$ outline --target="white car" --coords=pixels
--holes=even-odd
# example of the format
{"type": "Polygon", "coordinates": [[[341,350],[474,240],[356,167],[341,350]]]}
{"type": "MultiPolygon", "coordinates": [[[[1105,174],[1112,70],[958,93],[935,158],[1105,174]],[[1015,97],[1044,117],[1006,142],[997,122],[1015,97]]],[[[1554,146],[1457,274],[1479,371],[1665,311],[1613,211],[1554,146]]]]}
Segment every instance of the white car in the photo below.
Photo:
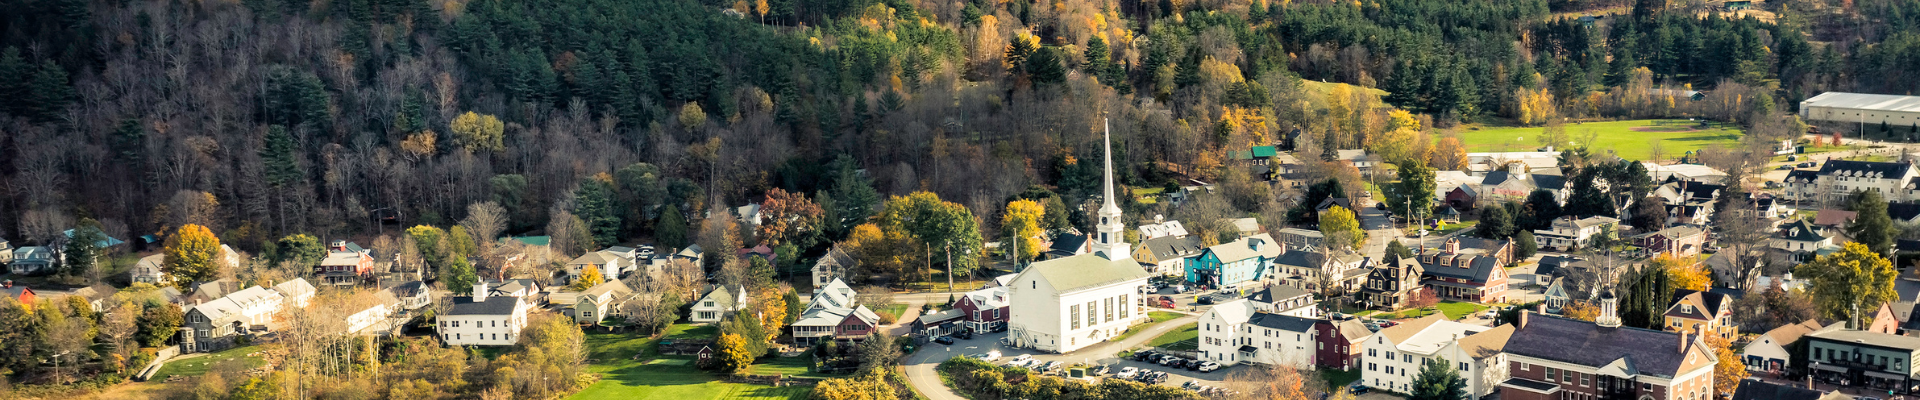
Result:
{"type": "Polygon", "coordinates": [[[1118,378],[1125,379],[1130,379],[1140,370],[1135,367],[1125,367],[1113,376],[1118,378]]]}
{"type": "Polygon", "coordinates": [[[981,360],[988,361],[999,359],[1002,355],[1000,351],[994,350],[983,354],[981,357],[981,360]]]}
{"type": "Polygon", "coordinates": [[[1030,354],[1023,354],[1014,357],[1013,359],[1015,362],[1019,362],[1023,363],[1027,362],[1033,358],[1030,354]]]}

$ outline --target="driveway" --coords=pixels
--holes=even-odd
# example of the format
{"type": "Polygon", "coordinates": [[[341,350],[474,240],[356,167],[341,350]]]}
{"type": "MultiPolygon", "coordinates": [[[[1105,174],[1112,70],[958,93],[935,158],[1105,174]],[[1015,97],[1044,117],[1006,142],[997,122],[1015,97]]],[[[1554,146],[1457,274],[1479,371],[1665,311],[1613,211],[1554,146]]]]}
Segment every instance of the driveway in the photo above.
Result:
{"type": "MultiPolygon", "coordinates": [[[[1147,364],[1119,360],[1113,356],[1120,351],[1139,347],[1156,337],[1183,325],[1198,321],[1198,315],[1189,315],[1147,327],[1142,331],[1118,342],[1107,342],[1085,348],[1066,354],[1055,354],[1007,346],[1001,342],[1007,333],[981,334],[969,340],[958,340],[953,346],[930,343],[904,358],[902,365],[909,383],[923,395],[932,400],[964,400],[941,382],[936,369],[938,364],[952,357],[999,350],[1003,357],[998,362],[1025,354],[1037,360],[1092,364],[1109,364],[1117,368],[1128,366],[1142,367],[1147,364]]],[[[1215,379],[1208,386],[1219,386],[1218,379],[1227,375],[1227,369],[1210,373],[1202,373],[1182,370],[1174,371],[1155,365],[1150,369],[1169,372],[1169,380],[1163,384],[1177,386],[1189,380],[1215,379]]]]}

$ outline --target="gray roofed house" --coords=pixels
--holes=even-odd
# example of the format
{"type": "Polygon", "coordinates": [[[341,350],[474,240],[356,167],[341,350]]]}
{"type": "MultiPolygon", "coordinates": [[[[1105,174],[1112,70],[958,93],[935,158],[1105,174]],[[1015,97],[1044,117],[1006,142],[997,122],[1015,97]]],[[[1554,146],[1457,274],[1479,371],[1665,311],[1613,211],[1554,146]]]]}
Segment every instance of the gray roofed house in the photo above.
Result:
{"type": "Polygon", "coordinates": [[[813,286],[817,287],[824,286],[837,279],[848,278],[847,272],[857,265],[857,260],[843,250],[841,245],[836,244],[819,259],[811,270],[813,278],[813,286]]]}
{"type": "Polygon", "coordinates": [[[1312,293],[1304,289],[1287,285],[1270,285],[1266,289],[1257,291],[1248,297],[1258,311],[1312,318],[1320,317],[1312,293]]]}
{"type": "Polygon", "coordinates": [[[1252,235],[1260,232],[1261,228],[1256,218],[1246,217],[1248,218],[1242,218],[1234,219],[1230,221],[1236,229],[1242,235],[1252,235]]]}
{"type": "Polygon", "coordinates": [[[25,275],[41,274],[53,272],[52,266],[56,258],[55,254],[50,248],[43,246],[25,246],[13,251],[13,258],[9,264],[12,274],[25,275]]]}
{"type": "Polygon", "coordinates": [[[614,305],[628,298],[633,292],[626,284],[619,280],[611,280],[598,284],[580,293],[570,315],[579,323],[585,323],[596,324],[606,319],[610,314],[619,315],[614,305]]]}
{"type": "Polygon", "coordinates": [[[1277,240],[1291,248],[1317,248],[1321,246],[1324,241],[1325,235],[1319,231],[1297,228],[1284,228],[1273,233],[1277,240]]]}
{"type": "Polygon", "coordinates": [[[455,297],[451,308],[445,315],[511,315],[519,303],[521,299],[511,297],[499,296],[490,296],[475,302],[473,297],[455,297]]]}
{"type": "Polygon", "coordinates": [[[297,307],[305,307],[310,299],[315,295],[315,287],[303,278],[297,278],[274,285],[273,290],[282,296],[287,303],[297,307]]]}
{"type": "Polygon", "coordinates": [[[1690,345],[1681,346],[1680,333],[1657,331],[1627,327],[1605,327],[1589,322],[1542,315],[1529,315],[1510,338],[1505,348],[1508,355],[1567,363],[1595,369],[1617,368],[1632,375],[1643,375],[1669,379],[1696,368],[1712,366],[1711,352],[1701,340],[1690,338],[1690,345]],[[1687,354],[1694,351],[1708,355],[1703,362],[1688,363],[1687,354]]]}
{"type": "Polygon", "coordinates": [[[1247,323],[1251,325],[1298,333],[1304,333],[1311,332],[1316,321],[1315,319],[1280,314],[1257,312],[1248,318],[1247,323]]]}
{"type": "Polygon", "coordinates": [[[1085,254],[1091,251],[1089,236],[1075,233],[1060,233],[1052,240],[1049,250],[1044,254],[1049,258],[1057,258],[1068,257],[1081,254],[1085,254]]]}
{"type": "Polygon", "coordinates": [[[745,287],[730,288],[723,285],[713,287],[709,292],[692,305],[689,321],[696,323],[717,323],[733,312],[738,311],[747,304],[747,293],[745,287]]]}
{"type": "Polygon", "coordinates": [[[385,291],[391,293],[398,301],[399,308],[406,310],[410,310],[417,309],[431,303],[431,294],[429,289],[422,281],[410,281],[391,287],[385,289],[385,291]]]}

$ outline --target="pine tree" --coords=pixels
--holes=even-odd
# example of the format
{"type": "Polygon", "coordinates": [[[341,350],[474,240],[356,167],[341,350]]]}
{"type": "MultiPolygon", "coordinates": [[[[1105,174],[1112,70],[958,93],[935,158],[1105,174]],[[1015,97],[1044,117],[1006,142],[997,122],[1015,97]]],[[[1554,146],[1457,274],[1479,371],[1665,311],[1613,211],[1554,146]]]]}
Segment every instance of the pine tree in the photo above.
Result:
{"type": "Polygon", "coordinates": [[[302,181],[303,176],[298,162],[299,158],[298,145],[283,125],[271,125],[264,139],[265,144],[261,152],[261,160],[265,165],[266,169],[265,174],[268,184],[273,187],[282,188],[296,185],[302,181]]]}
{"type": "Polygon", "coordinates": [[[1854,242],[1863,244],[1877,254],[1886,255],[1893,254],[1893,245],[1900,229],[1894,226],[1887,210],[1887,204],[1878,191],[1855,191],[1847,200],[1846,209],[1857,213],[1856,219],[1844,228],[1854,242]]]}
{"type": "Polygon", "coordinates": [[[682,216],[677,205],[668,204],[663,206],[664,210],[661,216],[656,222],[654,229],[655,238],[664,246],[668,248],[682,248],[687,245],[688,229],[686,222],[682,216]]]}
{"type": "Polygon", "coordinates": [[[1608,86],[1624,86],[1632,79],[1633,71],[1637,66],[1630,47],[1622,45],[1615,48],[1612,58],[1608,65],[1608,70],[1603,83],[1608,86]]]}
{"type": "Polygon", "coordinates": [[[600,177],[590,177],[583,180],[575,193],[576,200],[573,212],[589,225],[595,243],[606,244],[619,243],[621,219],[613,211],[614,207],[610,182],[600,177]]]}
{"type": "Polygon", "coordinates": [[[69,82],[66,71],[51,60],[45,60],[35,73],[30,86],[31,96],[27,106],[29,116],[39,121],[50,121],[58,118],[75,96],[74,92],[69,82]]]}
{"type": "Polygon", "coordinates": [[[23,59],[17,47],[8,47],[0,51],[0,107],[0,111],[18,115],[25,115],[26,109],[30,102],[30,87],[32,79],[36,72],[33,66],[23,59]]]}
{"type": "Polygon", "coordinates": [[[1027,71],[1031,79],[1035,84],[1056,83],[1064,82],[1066,70],[1062,64],[1063,60],[1059,53],[1060,49],[1053,47],[1045,47],[1036,52],[1027,62],[1027,71]]]}
{"type": "Polygon", "coordinates": [[[1409,400],[1458,400],[1466,398],[1466,381],[1459,374],[1452,362],[1442,357],[1434,359],[1423,366],[1411,385],[1411,392],[1408,397],[1409,400]]]}

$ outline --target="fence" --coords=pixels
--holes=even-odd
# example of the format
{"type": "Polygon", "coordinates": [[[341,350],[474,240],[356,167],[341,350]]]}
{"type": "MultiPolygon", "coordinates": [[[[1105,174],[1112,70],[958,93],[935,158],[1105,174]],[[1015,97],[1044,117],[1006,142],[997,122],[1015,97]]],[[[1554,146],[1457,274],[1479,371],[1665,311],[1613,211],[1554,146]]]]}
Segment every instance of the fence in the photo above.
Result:
{"type": "Polygon", "coordinates": [[[824,380],[819,378],[804,378],[781,375],[728,375],[722,380],[732,383],[743,383],[774,386],[778,387],[783,386],[813,386],[824,380]]]}

